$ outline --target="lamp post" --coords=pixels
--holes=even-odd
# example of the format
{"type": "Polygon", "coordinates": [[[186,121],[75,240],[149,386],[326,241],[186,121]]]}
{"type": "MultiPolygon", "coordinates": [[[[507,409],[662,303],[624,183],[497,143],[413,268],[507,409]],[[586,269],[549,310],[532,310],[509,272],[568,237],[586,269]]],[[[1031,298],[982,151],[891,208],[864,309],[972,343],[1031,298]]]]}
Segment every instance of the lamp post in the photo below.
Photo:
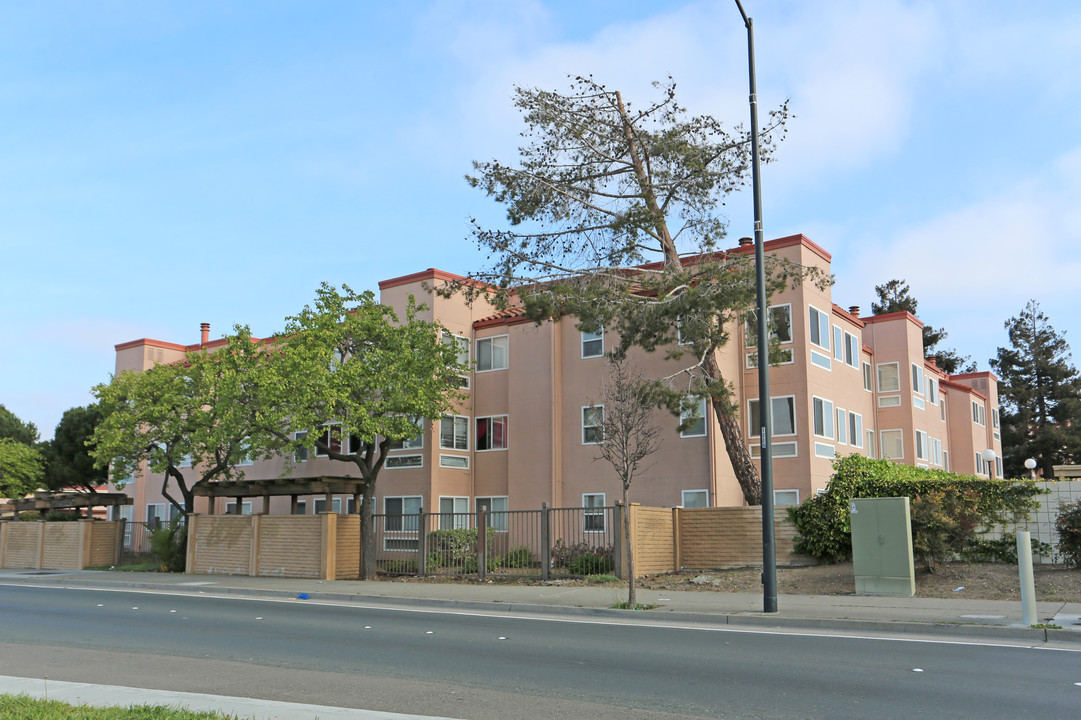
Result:
{"type": "Polygon", "coordinates": [[[1029,478],[1034,480],[1036,478],[1035,469],[1037,467],[1037,463],[1034,458],[1029,458],[1024,461],[1024,466],[1029,474],[1029,478]]]}
{"type": "Polygon", "coordinates": [[[767,333],[767,300],[765,288],[764,255],[764,241],[762,217],[760,166],[753,24],[739,0],[735,1],[747,28],[749,68],[749,96],[752,157],[757,316],[760,435],[760,449],[763,557],[763,611],[769,614],[778,612],[772,466],[772,404],[769,391],[769,339],[767,333]]]}
{"type": "Polygon", "coordinates": [[[993,480],[995,475],[994,472],[994,462],[997,456],[993,449],[984,449],[981,455],[984,461],[988,466],[988,476],[993,480]]]}

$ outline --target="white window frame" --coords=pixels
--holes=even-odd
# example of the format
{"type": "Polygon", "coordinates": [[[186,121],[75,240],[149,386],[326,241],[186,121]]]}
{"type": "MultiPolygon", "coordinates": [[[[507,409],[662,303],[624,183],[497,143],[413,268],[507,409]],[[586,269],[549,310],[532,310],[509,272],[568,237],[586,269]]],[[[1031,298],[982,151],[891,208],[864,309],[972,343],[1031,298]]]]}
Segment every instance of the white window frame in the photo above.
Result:
{"type": "MultiPolygon", "coordinates": [[[[331,423],[325,423],[321,426],[325,429],[322,435],[326,437],[328,446],[332,446],[336,433],[338,441],[337,444],[338,448],[337,452],[342,452],[347,449],[348,441],[343,438],[343,431],[341,423],[333,422],[331,423]]],[[[313,449],[315,457],[329,457],[329,454],[317,446],[313,449]]]]}
{"type": "MultiPolygon", "coordinates": [[[[792,322],[792,303],[782,303],[775,305],[770,305],[767,310],[768,321],[767,326],[770,342],[776,336],[779,345],[791,345],[794,341],[794,330],[792,322]],[[789,338],[782,341],[775,330],[778,325],[774,320],[775,315],[785,314],[789,338]]],[[[751,309],[744,316],[744,328],[745,348],[752,348],[757,347],[757,309],[751,309]]]]}
{"type": "Polygon", "coordinates": [[[695,508],[710,507],[709,500],[709,493],[708,489],[695,489],[691,490],[681,490],[681,507],[688,508],[695,508]],[[696,502],[692,503],[688,503],[688,496],[700,496],[704,498],[704,502],[700,504],[696,502]]]}
{"type": "Polygon", "coordinates": [[[860,366],[860,344],[856,335],[845,331],[845,364],[858,369],[860,366]]]}
{"type": "MultiPolygon", "coordinates": [[[[879,393],[892,393],[901,391],[901,387],[898,362],[892,362],[890,363],[877,363],[876,368],[877,389],[879,393]],[[896,382],[894,387],[892,383],[887,386],[883,381],[883,370],[892,367],[894,370],[894,378],[896,382]]],[[[889,375],[885,379],[890,380],[889,375]]]]}
{"type": "Polygon", "coordinates": [[[794,506],[799,505],[800,501],[799,499],[800,491],[797,489],[776,489],[774,492],[774,503],[775,507],[784,506],[794,506]],[[790,498],[792,501],[785,501],[786,498],[790,498]]]}
{"type": "Polygon", "coordinates": [[[420,512],[423,508],[423,495],[404,495],[400,496],[383,496],[384,534],[411,534],[415,536],[419,534],[420,512]],[[387,508],[389,501],[400,501],[401,505],[400,512],[391,513],[387,508]],[[399,522],[393,523],[399,526],[392,528],[391,518],[400,518],[399,522]]]}
{"type": "Polygon", "coordinates": [[[916,460],[928,461],[929,457],[928,436],[926,432],[918,429],[914,430],[915,452],[915,456],[916,460]]]}
{"type": "MultiPolygon", "coordinates": [[[[792,441],[786,442],[775,442],[771,444],[771,459],[780,459],[795,458],[799,457],[798,448],[798,442],[792,441]]],[[[749,449],[752,459],[759,459],[761,456],[761,448],[759,444],[751,444],[749,449]]]]}
{"type": "Polygon", "coordinates": [[[925,397],[928,402],[933,405],[938,405],[938,380],[928,374],[926,377],[926,388],[925,397]]]}
{"type": "Polygon", "coordinates": [[[848,418],[847,411],[842,408],[836,408],[836,424],[835,428],[836,436],[836,442],[839,444],[848,444],[848,418]]]}
{"type": "Polygon", "coordinates": [[[418,425],[418,433],[416,436],[391,442],[388,451],[406,451],[423,449],[424,445],[424,418],[417,418],[414,424],[418,425]]]}
{"type": "MultiPolygon", "coordinates": [[[[253,511],[253,505],[251,501],[243,501],[241,507],[241,515],[251,515],[253,511]]],[[[225,508],[225,514],[232,514],[229,512],[230,506],[235,508],[236,504],[235,500],[226,501],[225,508]]]]}
{"type": "Polygon", "coordinates": [[[455,334],[449,331],[443,331],[442,338],[444,344],[456,346],[458,354],[458,362],[464,369],[460,376],[463,381],[462,388],[469,388],[469,374],[472,369],[471,360],[471,355],[472,343],[469,337],[455,334]]]}
{"type": "Polygon", "coordinates": [[[893,429],[884,429],[880,431],[879,444],[879,454],[883,459],[896,460],[904,460],[903,430],[898,427],[893,429]],[[890,456],[887,452],[886,442],[887,434],[890,438],[897,437],[896,444],[900,449],[900,455],[897,457],[890,456]]]}
{"type": "MultiPolygon", "coordinates": [[[[313,501],[313,513],[317,515],[323,512],[325,512],[326,502],[325,496],[321,497],[315,497],[313,501]],[[321,511],[320,507],[324,508],[321,511]]],[[[331,508],[331,512],[335,514],[342,514],[342,508],[343,506],[341,497],[332,497],[331,508]]]]}
{"type": "Polygon", "coordinates": [[[873,370],[870,362],[863,361],[862,364],[863,379],[864,389],[869,392],[873,392],[874,386],[873,370]]]}
{"type": "Polygon", "coordinates": [[[580,336],[581,358],[586,359],[604,357],[605,333],[603,326],[598,332],[593,332],[581,331],[580,336]]]}
{"type": "Polygon", "coordinates": [[[439,456],[439,467],[450,469],[463,469],[468,470],[470,467],[470,456],[466,455],[454,455],[441,453],[439,456]]]}
{"type": "MultiPolygon", "coordinates": [[[[680,432],[680,437],[685,438],[706,437],[708,434],[706,399],[700,396],[695,402],[695,406],[691,408],[683,408],[681,405],[680,421],[680,425],[692,420],[698,421],[680,432]]],[[[689,401],[685,397],[683,403],[689,401]]]]}
{"type": "Polygon", "coordinates": [[[865,431],[865,453],[866,457],[873,459],[877,457],[875,449],[876,445],[876,434],[873,428],[867,428],[865,431]]]}
{"type": "Polygon", "coordinates": [[[602,533],[606,531],[607,521],[605,507],[605,493],[582,493],[583,520],[583,533],[602,533]],[[600,517],[600,528],[596,527],[596,518],[600,517]],[[600,498],[599,505],[594,499],[600,498]],[[595,527],[590,527],[592,523],[595,527]],[[596,509],[600,509],[599,513],[596,509]]]}
{"type": "MultiPolygon", "coordinates": [[[[603,444],[604,440],[604,405],[602,404],[581,407],[582,445],[596,445],[603,444]],[[592,424],[587,424],[587,411],[598,410],[600,411],[599,421],[592,424]],[[591,430],[595,433],[599,433],[599,439],[587,440],[587,430],[591,430]]],[[[596,420],[599,418],[592,418],[596,420]]]]}
{"type": "Polygon", "coordinates": [[[864,434],[862,420],[862,415],[858,413],[850,411],[848,415],[849,419],[849,442],[854,447],[863,449],[864,444],[864,434]]]}
{"type": "Polygon", "coordinates": [[[844,361],[844,330],[839,326],[833,325],[833,359],[843,363],[844,361]]]}
{"type": "MultiPolygon", "coordinates": [[[[782,437],[790,437],[798,435],[798,420],[796,412],[796,395],[785,395],[783,396],[771,396],[772,420],[778,416],[778,402],[782,402],[782,410],[787,406],[787,414],[791,421],[792,432],[778,432],[776,421],[771,428],[773,438],[782,437]]],[[[760,438],[761,421],[756,425],[754,419],[755,411],[752,409],[759,406],[759,398],[754,398],[747,401],[748,437],[755,438],[760,438]]]]}
{"type": "Polygon", "coordinates": [[[509,368],[509,334],[505,334],[481,338],[477,338],[475,345],[475,372],[479,373],[505,370],[509,368]],[[490,367],[484,367],[481,361],[482,355],[481,345],[490,345],[487,351],[490,367]],[[502,348],[502,365],[497,364],[497,348],[502,348]]]}
{"type": "Polygon", "coordinates": [[[469,509],[470,505],[470,500],[468,496],[439,496],[439,529],[466,529],[470,527],[472,519],[469,509]]]}
{"type": "Polygon", "coordinates": [[[504,533],[508,531],[508,500],[507,496],[485,496],[475,498],[474,505],[477,511],[486,503],[488,508],[488,526],[496,532],[504,533]],[[496,505],[501,505],[501,508],[497,508],[496,505]]]}
{"type": "Polygon", "coordinates": [[[812,396],[812,427],[814,436],[832,440],[835,438],[835,431],[833,425],[835,420],[834,413],[835,407],[832,401],[816,396],[812,396]],[[822,422],[821,428],[818,422],[821,416],[822,422]],[[825,425],[828,421],[828,427],[825,425]],[[820,428],[823,432],[819,432],[820,428]]]}
{"type": "Polygon", "coordinates": [[[461,415],[443,415],[440,419],[440,425],[439,448],[444,450],[469,452],[470,417],[461,415]],[[450,445],[445,444],[443,429],[449,418],[451,422],[452,429],[450,445]],[[464,444],[459,447],[459,421],[463,424],[465,429],[464,436],[464,444]]]}
{"type": "Polygon", "coordinates": [[[808,340],[811,345],[819,347],[826,351],[830,351],[830,315],[823,312],[813,305],[808,305],[809,330],[808,335],[808,340]],[[816,334],[820,337],[818,343],[813,339],[816,334]]]}
{"type": "Polygon", "coordinates": [[[507,414],[502,415],[484,416],[474,418],[474,434],[477,452],[493,452],[504,451],[508,450],[509,440],[508,432],[509,426],[507,414]],[[490,443],[493,436],[492,430],[497,423],[502,423],[502,446],[495,446],[490,443]],[[488,429],[486,436],[489,447],[481,447],[481,435],[478,426],[482,421],[488,421],[488,429]]]}
{"type": "Polygon", "coordinates": [[[384,465],[385,469],[390,470],[409,469],[424,468],[423,454],[402,454],[400,455],[388,455],[384,465]]]}
{"type": "MultiPolygon", "coordinates": [[[[304,446],[295,448],[294,453],[294,462],[299,463],[304,463],[308,461],[310,448],[304,446]]],[[[308,435],[308,431],[295,431],[293,434],[293,440],[301,440],[306,439],[308,435]]]]}
{"type": "Polygon", "coordinates": [[[924,384],[924,370],[923,366],[912,362],[911,367],[912,392],[914,396],[918,396],[922,399],[925,391],[924,384]]]}

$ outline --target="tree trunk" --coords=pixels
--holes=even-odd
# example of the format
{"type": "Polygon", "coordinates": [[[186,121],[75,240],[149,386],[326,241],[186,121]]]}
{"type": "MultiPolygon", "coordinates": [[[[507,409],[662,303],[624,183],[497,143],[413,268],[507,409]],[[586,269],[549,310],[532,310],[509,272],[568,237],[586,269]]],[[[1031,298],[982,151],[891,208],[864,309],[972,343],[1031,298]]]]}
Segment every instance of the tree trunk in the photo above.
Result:
{"type": "Polygon", "coordinates": [[[630,520],[630,509],[628,501],[628,487],[624,485],[622,501],[623,534],[624,540],[624,552],[626,553],[628,574],[628,609],[635,609],[636,601],[635,570],[633,548],[633,541],[630,534],[631,525],[630,520]]]}
{"type": "Polygon", "coordinates": [[[361,555],[360,562],[360,580],[370,580],[375,577],[376,565],[376,540],[375,525],[372,507],[372,499],[374,495],[374,483],[368,482],[364,484],[362,503],[360,510],[360,551],[361,555]]]}
{"type": "Polygon", "coordinates": [[[762,505],[762,487],[761,478],[748,450],[738,419],[729,414],[718,400],[714,399],[712,403],[721,433],[725,443],[726,450],[747,504],[753,506],[762,505]]]}

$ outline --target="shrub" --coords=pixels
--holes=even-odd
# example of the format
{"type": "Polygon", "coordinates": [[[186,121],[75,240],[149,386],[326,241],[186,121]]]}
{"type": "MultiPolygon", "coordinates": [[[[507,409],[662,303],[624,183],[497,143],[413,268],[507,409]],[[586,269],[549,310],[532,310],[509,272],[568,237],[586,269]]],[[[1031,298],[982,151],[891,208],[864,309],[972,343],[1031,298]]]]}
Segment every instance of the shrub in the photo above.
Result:
{"type": "Polygon", "coordinates": [[[608,573],[614,569],[614,552],[612,546],[595,546],[585,542],[581,542],[574,545],[566,545],[561,538],[557,540],[552,550],[552,567],[563,567],[572,575],[592,575],[608,573]]]}
{"type": "MultiPolygon", "coordinates": [[[[825,492],[809,499],[797,507],[789,509],[788,513],[799,534],[795,542],[795,550],[828,562],[845,560],[851,557],[851,531],[849,513],[849,501],[854,498],[893,497],[907,496],[913,498],[935,491],[952,493],[970,491],[976,494],[976,530],[982,532],[1022,517],[1037,506],[1034,496],[1047,492],[1038,488],[1033,481],[1017,480],[992,480],[897,464],[887,460],[874,460],[855,455],[834,460],[834,473],[825,492]]],[[[917,541],[914,528],[914,546],[917,541]]]]}
{"type": "MultiPolygon", "coordinates": [[[[455,567],[466,573],[477,573],[477,548],[478,530],[474,528],[437,529],[427,534],[428,554],[426,558],[426,569],[436,569],[442,567],[455,567]]],[[[487,530],[487,564],[490,568],[494,567],[493,551],[495,530],[489,526],[487,530]]]]}
{"type": "Polygon", "coordinates": [[[1081,502],[1062,503],[1055,526],[1059,536],[1058,547],[1058,552],[1065,564],[1077,568],[1081,568],[1081,502]]]}
{"type": "Polygon", "coordinates": [[[536,562],[536,558],[528,546],[523,545],[512,549],[499,559],[498,565],[505,568],[525,568],[533,566],[536,562]]]}
{"type": "MultiPolygon", "coordinates": [[[[997,538],[987,538],[977,537],[972,542],[961,554],[965,560],[979,562],[1000,562],[1017,565],[1018,559],[1016,540],[1016,533],[1008,532],[997,538]]],[[[1031,551],[1034,556],[1051,554],[1052,548],[1049,544],[1041,541],[1032,536],[1030,540],[1031,551]]]]}
{"type": "Polygon", "coordinates": [[[979,518],[978,510],[979,494],[972,490],[959,490],[948,488],[942,490],[933,490],[912,498],[910,503],[911,523],[914,555],[924,563],[928,571],[934,572],[939,562],[947,562],[962,553],[975,539],[979,518]]]}
{"type": "Polygon", "coordinates": [[[63,521],[77,521],[83,519],[78,513],[69,511],[49,511],[44,515],[44,520],[52,522],[63,521]]]}
{"type": "Polygon", "coordinates": [[[149,538],[151,552],[160,563],[160,571],[165,572],[181,572],[185,571],[187,538],[185,525],[181,523],[181,517],[176,517],[169,524],[150,531],[149,538]]]}
{"type": "Polygon", "coordinates": [[[380,562],[381,569],[388,574],[416,574],[418,571],[417,560],[414,558],[404,558],[400,559],[394,559],[384,560],[380,562]]]}

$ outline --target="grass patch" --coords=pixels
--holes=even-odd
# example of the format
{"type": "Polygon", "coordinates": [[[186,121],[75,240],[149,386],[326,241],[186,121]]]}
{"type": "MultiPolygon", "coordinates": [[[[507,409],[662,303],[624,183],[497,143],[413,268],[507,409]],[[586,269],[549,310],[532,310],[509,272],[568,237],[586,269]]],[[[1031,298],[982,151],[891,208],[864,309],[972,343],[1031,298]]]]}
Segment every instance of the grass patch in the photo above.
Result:
{"type": "Polygon", "coordinates": [[[650,610],[655,609],[659,605],[647,603],[637,603],[632,606],[626,601],[620,601],[611,606],[612,609],[630,610],[650,610]]]}
{"type": "Polygon", "coordinates": [[[74,706],[63,702],[39,700],[23,695],[0,695],[0,718],[18,718],[22,720],[228,720],[236,717],[215,712],[191,711],[161,706],[139,705],[140,706],[98,708],[84,705],[74,706]]]}
{"type": "Polygon", "coordinates": [[[586,582],[593,584],[605,584],[618,581],[619,580],[615,575],[609,574],[593,574],[585,577],[586,582]]]}

